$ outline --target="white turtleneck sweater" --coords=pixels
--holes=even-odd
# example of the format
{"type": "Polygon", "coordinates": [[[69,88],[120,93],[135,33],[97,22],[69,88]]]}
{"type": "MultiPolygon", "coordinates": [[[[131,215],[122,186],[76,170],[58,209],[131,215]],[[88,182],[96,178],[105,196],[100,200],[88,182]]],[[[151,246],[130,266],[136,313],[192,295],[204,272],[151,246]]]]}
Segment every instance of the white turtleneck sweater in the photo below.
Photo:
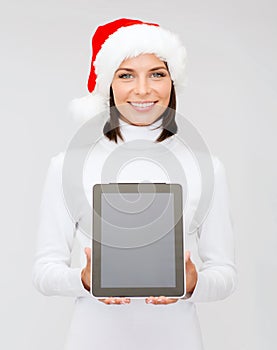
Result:
{"type": "MultiPolygon", "coordinates": [[[[81,270],[86,264],[84,247],[91,246],[90,235],[80,229],[69,213],[63,194],[62,182],[63,152],[52,158],[48,171],[41,203],[37,247],[33,270],[33,280],[37,290],[46,295],[77,296],[75,313],[73,318],[66,349],[76,349],[85,346],[92,349],[135,349],[151,349],[158,344],[159,349],[179,349],[202,350],[201,335],[194,303],[220,300],[226,298],[234,291],[236,284],[236,271],[234,259],[234,241],[229,212],[228,193],[224,168],[217,158],[213,157],[215,189],[211,207],[205,220],[198,229],[201,236],[186,234],[186,250],[192,251],[192,258],[198,267],[198,279],[194,292],[174,304],[168,305],[148,305],[142,300],[132,300],[130,305],[105,305],[93,297],[83,286],[81,279],[81,270]]],[[[124,141],[117,144],[103,136],[91,150],[86,159],[83,170],[83,187],[86,199],[91,207],[92,199],[92,188],[95,183],[112,182],[139,182],[143,181],[160,182],[182,182],[182,172],[169,169],[166,164],[171,162],[171,156],[173,153],[186,176],[182,185],[187,187],[186,202],[184,208],[185,231],[188,231],[199,200],[201,189],[201,177],[193,156],[178,139],[178,134],[161,142],[164,164],[159,164],[144,157],[138,157],[138,150],[132,141],[143,140],[153,143],[161,132],[161,120],[151,125],[139,127],[120,121],[120,126],[124,141]],[[120,146],[131,145],[130,155],[134,151],[134,158],[123,164],[113,176],[113,169],[108,166],[116,156],[120,146]]],[[[83,208],[80,207],[79,224],[84,216],[92,214],[82,212],[83,208]]]]}

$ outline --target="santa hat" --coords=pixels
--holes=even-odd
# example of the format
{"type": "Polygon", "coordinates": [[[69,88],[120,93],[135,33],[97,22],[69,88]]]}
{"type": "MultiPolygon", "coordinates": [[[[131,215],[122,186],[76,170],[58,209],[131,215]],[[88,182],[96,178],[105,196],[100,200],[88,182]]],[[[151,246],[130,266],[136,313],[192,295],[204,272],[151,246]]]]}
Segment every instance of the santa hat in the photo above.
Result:
{"type": "Polygon", "coordinates": [[[109,102],[110,86],[113,79],[114,73],[124,59],[137,56],[144,53],[152,53],[162,60],[167,62],[168,68],[175,88],[177,92],[181,91],[185,83],[185,71],[186,51],[176,34],[162,28],[157,24],[144,22],[137,20],[122,18],[98,27],[92,39],[92,53],[91,68],[87,85],[89,93],[86,97],[75,99],[71,102],[70,108],[74,118],[80,121],[85,121],[103,111],[109,107],[109,102]]]}

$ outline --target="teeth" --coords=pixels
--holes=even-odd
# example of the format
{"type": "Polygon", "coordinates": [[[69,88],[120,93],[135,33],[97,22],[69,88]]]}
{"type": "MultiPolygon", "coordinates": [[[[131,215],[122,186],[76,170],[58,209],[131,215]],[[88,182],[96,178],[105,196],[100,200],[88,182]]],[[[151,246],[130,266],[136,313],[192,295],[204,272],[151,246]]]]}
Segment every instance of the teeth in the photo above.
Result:
{"type": "Polygon", "coordinates": [[[152,106],[154,103],[155,102],[143,103],[136,103],[132,102],[131,105],[134,105],[132,106],[136,107],[144,108],[152,106]]]}

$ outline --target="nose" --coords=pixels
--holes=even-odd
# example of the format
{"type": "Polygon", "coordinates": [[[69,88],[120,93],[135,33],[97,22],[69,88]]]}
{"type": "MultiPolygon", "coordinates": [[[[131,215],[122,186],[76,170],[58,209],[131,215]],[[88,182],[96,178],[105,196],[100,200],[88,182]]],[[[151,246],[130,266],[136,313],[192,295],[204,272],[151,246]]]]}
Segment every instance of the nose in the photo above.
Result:
{"type": "Polygon", "coordinates": [[[137,78],[135,83],[134,92],[138,95],[146,95],[150,93],[151,91],[151,87],[149,81],[148,82],[147,77],[141,77],[137,78]]]}

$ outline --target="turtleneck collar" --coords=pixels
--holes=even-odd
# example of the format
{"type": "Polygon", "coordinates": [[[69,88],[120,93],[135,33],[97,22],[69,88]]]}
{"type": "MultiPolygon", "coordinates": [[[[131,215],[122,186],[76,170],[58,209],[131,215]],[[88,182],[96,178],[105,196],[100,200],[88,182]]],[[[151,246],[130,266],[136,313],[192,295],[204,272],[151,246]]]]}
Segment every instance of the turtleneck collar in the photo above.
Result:
{"type": "MultiPolygon", "coordinates": [[[[162,124],[162,119],[160,119],[150,125],[144,126],[138,126],[130,124],[120,119],[119,120],[120,130],[125,141],[122,141],[119,137],[117,143],[111,141],[103,135],[99,141],[104,147],[110,150],[113,150],[120,145],[136,140],[147,140],[155,143],[158,137],[161,133],[163,129],[162,124]]],[[[174,147],[175,134],[174,135],[160,142],[170,148],[174,147]]]]}
{"type": "Polygon", "coordinates": [[[126,122],[119,118],[119,122],[120,130],[124,139],[125,142],[127,142],[139,139],[143,139],[151,141],[155,141],[161,133],[162,131],[162,119],[160,119],[156,121],[150,125],[144,126],[138,126],[130,124],[126,122]]]}

